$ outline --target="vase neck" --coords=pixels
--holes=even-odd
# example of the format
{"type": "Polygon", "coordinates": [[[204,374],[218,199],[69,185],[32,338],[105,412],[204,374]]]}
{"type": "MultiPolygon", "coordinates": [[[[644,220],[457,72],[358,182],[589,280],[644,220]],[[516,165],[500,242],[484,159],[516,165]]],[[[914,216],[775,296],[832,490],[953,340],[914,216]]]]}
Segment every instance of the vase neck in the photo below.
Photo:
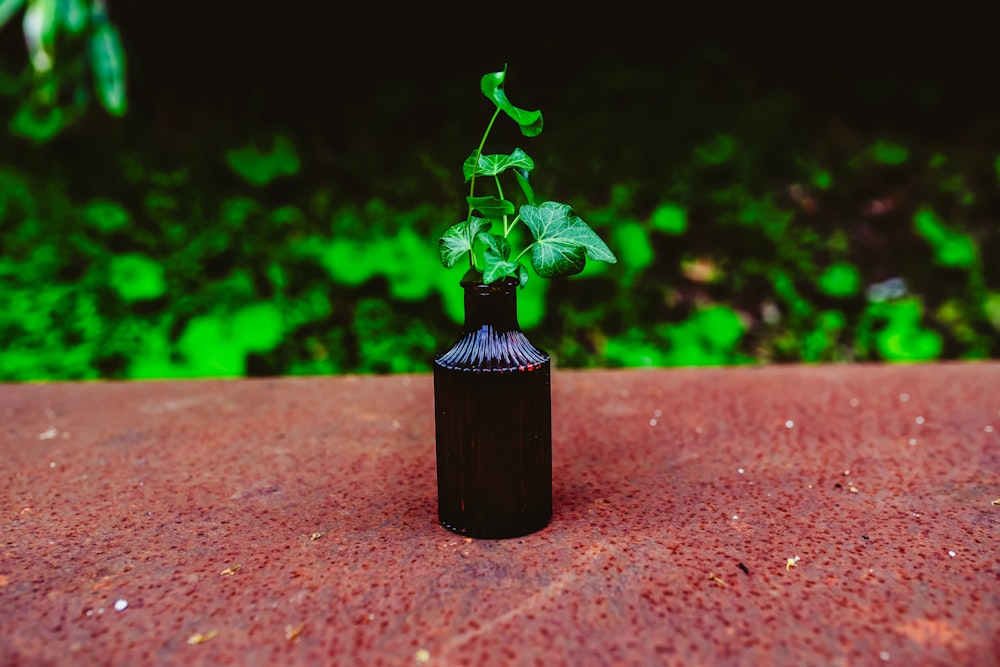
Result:
{"type": "Polygon", "coordinates": [[[472,331],[487,326],[499,331],[520,330],[517,319],[516,298],[517,281],[511,279],[504,279],[488,285],[475,282],[462,282],[465,292],[465,331],[472,331]]]}

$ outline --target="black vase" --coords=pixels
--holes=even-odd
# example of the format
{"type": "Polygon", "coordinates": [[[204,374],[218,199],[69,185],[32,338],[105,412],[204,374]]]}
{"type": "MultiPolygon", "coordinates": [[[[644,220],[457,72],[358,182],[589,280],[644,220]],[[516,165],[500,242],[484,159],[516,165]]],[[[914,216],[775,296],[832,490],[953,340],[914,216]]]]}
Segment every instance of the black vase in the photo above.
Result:
{"type": "Polygon", "coordinates": [[[434,387],[439,520],[444,527],[462,535],[479,538],[505,538],[521,536],[545,528],[552,516],[551,411],[550,356],[532,345],[518,326],[516,307],[517,281],[508,278],[488,285],[477,282],[461,282],[465,292],[465,322],[461,336],[450,349],[434,358],[434,387]]]}

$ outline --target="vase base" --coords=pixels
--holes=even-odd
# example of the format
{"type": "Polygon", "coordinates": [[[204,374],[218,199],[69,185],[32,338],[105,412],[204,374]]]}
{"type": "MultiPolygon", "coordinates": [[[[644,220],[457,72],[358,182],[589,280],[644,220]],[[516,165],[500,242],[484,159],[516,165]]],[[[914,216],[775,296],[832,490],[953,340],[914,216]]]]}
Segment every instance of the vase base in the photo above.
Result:
{"type": "Polygon", "coordinates": [[[507,539],[521,537],[537,532],[547,527],[551,520],[551,514],[542,520],[538,520],[527,523],[512,525],[491,526],[487,528],[453,525],[443,519],[439,519],[440,525],[450,531],[466,537],[481,539],[507,539]]]}

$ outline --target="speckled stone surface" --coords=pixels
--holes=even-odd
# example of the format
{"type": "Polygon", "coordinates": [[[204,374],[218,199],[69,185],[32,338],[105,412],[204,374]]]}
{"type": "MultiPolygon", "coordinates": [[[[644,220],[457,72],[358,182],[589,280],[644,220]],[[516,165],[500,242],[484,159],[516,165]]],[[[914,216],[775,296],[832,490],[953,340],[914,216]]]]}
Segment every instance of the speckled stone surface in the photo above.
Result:
{"type": "Polygon", "coordinates": [[[1000,372],[1000,362],[968,364],[553,372],[555,519],[543,532],[510,541],[470,541],[437,526],[431,376],[0,386],[0,452],[3,456],[0,539],[0,665],[158,665],[537,665],[994,665],[1000,663],[1000,505],[1000,372]]]}

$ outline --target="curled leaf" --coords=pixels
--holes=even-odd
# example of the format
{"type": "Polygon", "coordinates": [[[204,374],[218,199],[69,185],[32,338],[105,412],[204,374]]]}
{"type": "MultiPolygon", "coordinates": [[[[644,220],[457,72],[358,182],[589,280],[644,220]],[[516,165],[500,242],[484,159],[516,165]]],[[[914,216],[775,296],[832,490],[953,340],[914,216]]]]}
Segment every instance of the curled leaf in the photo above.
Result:
{"type": "Polygon", "coordinates": [[[518,124],[524,136],[533,137],[541,133],[543,126],[543,119],[540,110],[529,111],[519,108],[510,103],[504,91],[503,86],[506,73],[506,65],[503,71],[486,74],[481,78],[481,90],[486,97],[518,124]]]}
{"type": "Polygon", "coordinates": [[[515,212],[515,208],[512,202],[492,196],[482,196],[478,197],[467,197],[468,203],[471,209],[479,212],[482,216],[492,219],[498,219],[505,215],[510,215],[515,212]]]}
{"type": "Polygon", "coordinates": [[[535,205],[535,197],[533,189],[529,183],[527,170],[515,169],[515,175],[519,185],[527,200],[528,204],[535,205]]]}

